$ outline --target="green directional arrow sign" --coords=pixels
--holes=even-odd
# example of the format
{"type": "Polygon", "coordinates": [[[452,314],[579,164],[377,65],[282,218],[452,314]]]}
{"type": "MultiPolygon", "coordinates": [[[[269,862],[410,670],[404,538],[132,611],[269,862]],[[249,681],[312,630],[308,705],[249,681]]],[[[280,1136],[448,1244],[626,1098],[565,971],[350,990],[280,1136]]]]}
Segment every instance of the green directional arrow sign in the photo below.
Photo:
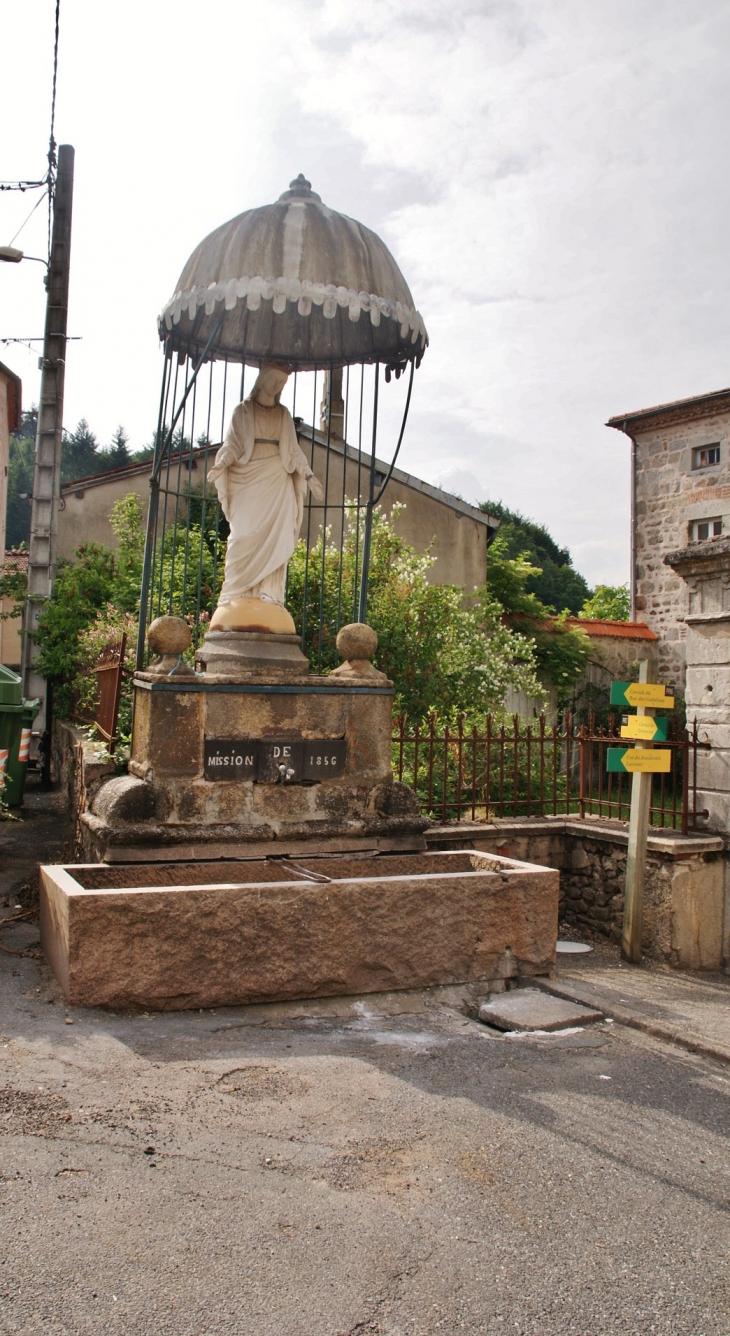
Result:
{"type": "Polygon", "coordinates": [[[607,771],[615,773],[671,773],[671,752],[667,749],[661,750],[633,748],[608,747],[607,752],[607,771]]]}
{"type": "Polygon", "coordinates": [[[668,737],[668,721],[667,717],[657,718],[651,716],[623,715],[620,736],[626,739],[666,742],[668,737]]]}
{"type": "Polygon", "coordinates": [[[623,706],[673,709],[674,705],[673,689],[662,684],[627,682],[612,682],[611,686],[610,705],[615,706],[623,706]]]}

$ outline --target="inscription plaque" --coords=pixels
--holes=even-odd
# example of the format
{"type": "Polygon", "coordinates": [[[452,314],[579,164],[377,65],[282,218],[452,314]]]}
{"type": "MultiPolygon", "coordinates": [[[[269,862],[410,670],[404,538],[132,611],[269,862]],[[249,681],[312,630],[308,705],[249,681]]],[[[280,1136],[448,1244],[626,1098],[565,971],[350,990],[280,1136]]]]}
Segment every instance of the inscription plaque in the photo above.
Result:
{"type": "Polygon", "coordinates": [[[345,739],[322,739],[310,740],[273,738],[257,740],[204,739],[204,772],[207,780],[255,780],[261,783],[288,783],[317,782],[338,777],[345,772],[346,744],[345,739]]]}
{"type": "Polygon", "coordinates": [[[258,781],[264,783],[292,783],[301,782],[303,765],[303,744],[301,740],[291,740],[271,739],[258,742],[259,754],[259,762],[258,781]]]}
{"type": "Polygon", "coordinates": [[[204,771],[206,779],[253,780],[258,776],[258,743],[231,739],[204,739],[204,771]]]}
{"type": "Polygon", "coordinates": [[[324,739],[304,742],[304,768],[303,777],[305,781],[320,781],[324,779],[336,777],[344,773],[346,752],[346,744],[344,739],[324,739]]]}

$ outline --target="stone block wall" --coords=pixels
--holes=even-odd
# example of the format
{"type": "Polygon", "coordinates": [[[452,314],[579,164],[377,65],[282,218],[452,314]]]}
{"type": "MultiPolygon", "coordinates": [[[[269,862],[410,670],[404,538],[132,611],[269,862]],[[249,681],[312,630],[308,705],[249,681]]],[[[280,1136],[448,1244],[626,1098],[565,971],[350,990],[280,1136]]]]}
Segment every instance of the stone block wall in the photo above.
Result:
{"type": "Polygon", "coordinates": [[[636,616],[644,620],[659,638],[658,653],[660,679],[674,682],[680,693],[684,694],[686,615],[689,610],[688,591],[678,574],[664,563],[665,554],[690,542],[692,521],[720,517],[724,533],[730,533],[730,391],[660,407],[637,415],[611,419],[610,424],[634,436],[636,443],[636,533],[636,616]],[[693,467],[693,450],[715,444],[720,445],[720,463],[706,467],[693,467]]]}
{"type": "MultiPolygon", "coordinates": [[[[497,822],[479,827],[468,822],[435,828],[426,834],[430,848],[474,847],[561,870],[559,919],[578,932],[619,942],[621,935],[628,836],[624,823],[552,818],[497,822]]],[[[643,944],[646,954],[679,968],[713,970],[730,967],[730,868],[721,835],[680,835],[657,831],[649,837],[643,944]]]]}

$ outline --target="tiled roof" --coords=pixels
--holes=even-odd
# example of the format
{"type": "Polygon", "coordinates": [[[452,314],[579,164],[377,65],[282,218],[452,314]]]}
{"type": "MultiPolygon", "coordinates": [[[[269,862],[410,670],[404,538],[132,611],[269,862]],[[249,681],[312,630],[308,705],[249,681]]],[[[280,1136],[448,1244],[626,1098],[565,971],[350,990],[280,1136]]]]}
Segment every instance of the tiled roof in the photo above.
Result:
{"type": "Polygon", "coordinates": [[[622,414],[612,416],[605,425],[624,430],[625,425],[656,414],[679,413],[685,410],[703,405],[710,405],[720,400],[730,398],[730,387],[702,395],[665,403],[622,414]]]}
{"type": "Polygon", "coordinates": [[[4,565],[26,573],[28,569],[29,554],[27,550],[17,550],[11,549],[5,551],[4,558],[4,565]]]}
{"type": "Polygon", "coordinates": [[[568,624],[584,631],[590,636],[620,638],[626,639],[655,641],[659,638],[645,623],[614,620],[608,619],[595,619],[571,617],[567,619],[568,624]]]}

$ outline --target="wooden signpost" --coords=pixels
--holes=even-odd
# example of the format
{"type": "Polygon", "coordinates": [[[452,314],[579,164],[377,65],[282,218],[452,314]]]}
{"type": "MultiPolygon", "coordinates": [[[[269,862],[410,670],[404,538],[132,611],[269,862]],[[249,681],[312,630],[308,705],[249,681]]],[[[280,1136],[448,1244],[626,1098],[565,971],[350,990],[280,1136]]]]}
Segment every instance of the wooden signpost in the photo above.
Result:
{"type": "Polygon", "coordinates": [[[622,717],[621,738],[637,740],[635,748],[611,747],[607,749],[607,771],[632,774],[632,784],[622,943],[622,958],[640,964],[642,953],[643,908],[648,834],[653,775],[657,773],[669,773],[671,769],[671,752],[667,749],[653,751],[653,743],[667,740],[667,719],[654,719],[655,708],[671,709],[675,705],[672,689],[655,682],[656,666],[652,660],[640,662],[639,682],[612,682],[610,704],[620,706],[635,706],[638,714],[622,717]]]}

